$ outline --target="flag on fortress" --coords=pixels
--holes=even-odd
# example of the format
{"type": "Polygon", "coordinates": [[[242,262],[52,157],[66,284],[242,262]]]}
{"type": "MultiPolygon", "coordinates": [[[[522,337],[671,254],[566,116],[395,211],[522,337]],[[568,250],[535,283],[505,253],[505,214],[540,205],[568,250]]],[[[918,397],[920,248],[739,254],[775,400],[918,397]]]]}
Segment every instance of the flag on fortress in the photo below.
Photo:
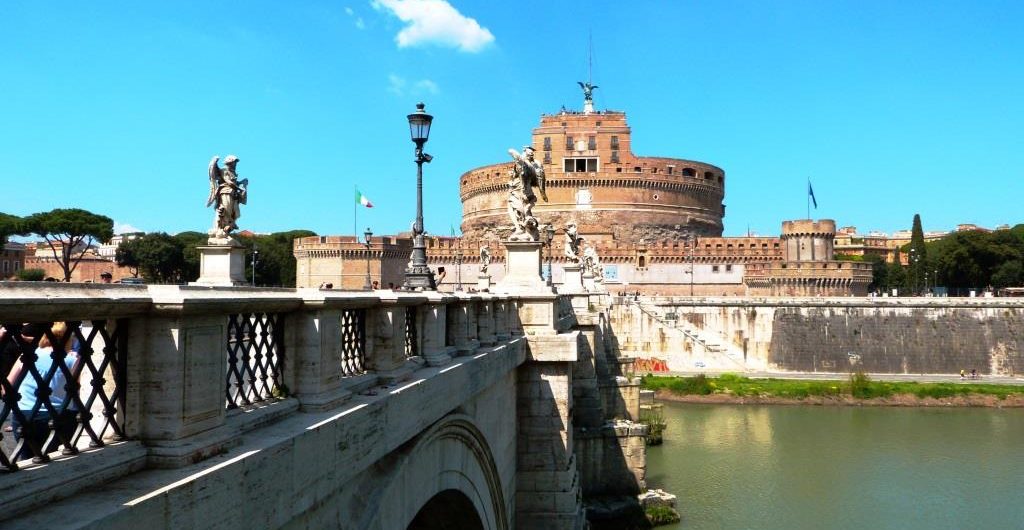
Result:
{"type": "Polygon", "coordinates": [[[374,207],[370,200],[357,189],[356,189],[355,193],[355,197],[356,203],[364,206],[368,208],[374,207]]]}
{"type": "Polygon", "coordinates": [[[817,208],[817,204],[813,189],[809,180],[808,181],[808,193],[810,198],[813,203],[815,209],[817,208]]]}

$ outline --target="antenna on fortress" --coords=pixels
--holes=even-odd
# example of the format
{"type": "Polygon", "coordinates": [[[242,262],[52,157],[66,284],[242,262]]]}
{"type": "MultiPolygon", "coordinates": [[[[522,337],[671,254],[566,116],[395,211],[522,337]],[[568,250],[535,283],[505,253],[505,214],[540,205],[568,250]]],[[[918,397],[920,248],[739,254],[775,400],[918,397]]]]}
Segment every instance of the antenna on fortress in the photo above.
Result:
{"type": "Polygon", "coordinates": [[[588,59],[588,79],[586,83],[582,82],[578,82],[584,93],[584,114],[590,114],[594,113],[593,101],[592,94],[594,89],[599,88],[592,84],[592,34],[589,38],[588,59]]]}

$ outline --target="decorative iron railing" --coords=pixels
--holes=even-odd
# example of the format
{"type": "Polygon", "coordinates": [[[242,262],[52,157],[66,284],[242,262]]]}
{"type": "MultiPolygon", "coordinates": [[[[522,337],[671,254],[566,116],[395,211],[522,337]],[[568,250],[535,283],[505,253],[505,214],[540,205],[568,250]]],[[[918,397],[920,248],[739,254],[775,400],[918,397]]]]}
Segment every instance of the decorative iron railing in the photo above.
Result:
{"type": "Polygon", "coordinates": [[[82,439],[88,439],[88,447],[101,447],[106,442],[125,438],[124,422],[126,375],[126,320],[96,320],[84,322],[3,323],[0,332],[0,385],[3,406],[0,410],[0,422],[4,427],[0,434],[0,465],[11,471],[17,470],[19,461],[30,459],[37,463],[49,461],[52,453],[60,449],[63,454],[75,454],[82,439]]]}
{"type": "Polygon", "coordinates": [[[418,340],[418,332],[416,316],[417,310],[416,306],[407,306],[405,313],[405,353],[406,357],[411,357],[420,355],[418,340]]]}
{"type": "Polygon", "coordinates": [[[363,374],[366,368],[366,309],[347,309],[342,311],[341,318],[341,371],[343,376],[351,376],[363,374]]]}
{"type": "Polygon", "coordinates": [[[234,314],[230,315],[228,320],[227,369],[225,391],[227,408],[231,409],[263,401],[284,394],[282,377],[284,360],[283,341],[283,316],[279,314],[258,312],[234,314]]]}

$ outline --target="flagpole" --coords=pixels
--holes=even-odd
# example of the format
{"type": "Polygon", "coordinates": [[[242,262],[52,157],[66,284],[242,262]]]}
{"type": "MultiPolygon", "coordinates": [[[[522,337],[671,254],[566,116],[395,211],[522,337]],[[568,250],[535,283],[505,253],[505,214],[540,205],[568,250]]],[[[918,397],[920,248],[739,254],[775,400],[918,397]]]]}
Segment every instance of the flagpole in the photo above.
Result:
{"type": "Polygon", "coordinates": [[[807,219],[809,220],[811,219],[809,211],[810,209],[811,195],[810,191],[811,189],[809,179],[809,177],[807,177],[807,194],[806,192],[807,198],[806,196],[807,202],[807,219]]]}
{"type": "MultiPolygon", "coordinates": [[[[353,232],[358,244],[358,224],[357,220],[358,210],[358,206],[357,201],[354,200],[353,205],[354,219],[353,232]]],[[[354,193],[353,197],[355,197],[358,192],[356,184],[354,186],[354,193]]]]}

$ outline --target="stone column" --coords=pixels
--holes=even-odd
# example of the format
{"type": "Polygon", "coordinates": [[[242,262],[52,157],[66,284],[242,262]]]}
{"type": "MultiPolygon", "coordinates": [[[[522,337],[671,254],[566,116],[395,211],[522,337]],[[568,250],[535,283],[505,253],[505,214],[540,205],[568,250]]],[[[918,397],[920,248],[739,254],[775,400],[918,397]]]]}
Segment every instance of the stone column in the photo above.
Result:
{"type": "Polygon", "coordinates": [[[308,411],[319,411],[332,408],[349,396],[350,392],[340,388],[342,347],[341,309],[325,309],[297,312],[289,316],[286,332],[293,339],[288,341],[290,362],[294,364],[296,371],[296,383],[292,390],[295,397],[299,399],[301,408],[308,411]]]}
{"type": "Polygon", "coordinates": [[[503,341],[509,339],[511,336],[509,329],[509,312],[510,302],[506,296],[502,296],[494,299],[494,312],[493,316],[494,324],[494,331],[496,339],[503,341]]]}
{"type": "Polygon", "coordinates": [[[367,359],[367,370],[375,373],[385,381],[391,381],[401,378],[404,374],[403,366],[405,362],[405,308],[392,301],[382,301],[382,305],[373,308],[368,311],[366,325],[367,341],[373,343],[372,354],[367,359]]]}
{"type": "Polygon", "coordinates": [[[423,317],[422,328],[423,341],[421,345],[422,356],[429,366],[439,366],[447,364],[456,353],[456,348],[446,345],[447,306],[446,302],[451,297],[432,291],[428,296],[428,302],[421,313],[423,317]]]}
{"type": "Polygon", "coordinates": [[[476,307],[478,338],[480,345],[489,346],[496,344],[495,322],[494,313],[494,303],[492,299],[488,298],[483,298],[477,303],[476,307]]]}
{"type": "Polygon", "coordinates": [[[578,332],[557,335],[540,335],[528,338],[529,360],[518,368],[517,375],[517,468],[516,517],[518,529],[581,529],[585,523],[582,509],[580,488],[573,440],[572,395],[573,363],[576,359],[578,332]]]}

